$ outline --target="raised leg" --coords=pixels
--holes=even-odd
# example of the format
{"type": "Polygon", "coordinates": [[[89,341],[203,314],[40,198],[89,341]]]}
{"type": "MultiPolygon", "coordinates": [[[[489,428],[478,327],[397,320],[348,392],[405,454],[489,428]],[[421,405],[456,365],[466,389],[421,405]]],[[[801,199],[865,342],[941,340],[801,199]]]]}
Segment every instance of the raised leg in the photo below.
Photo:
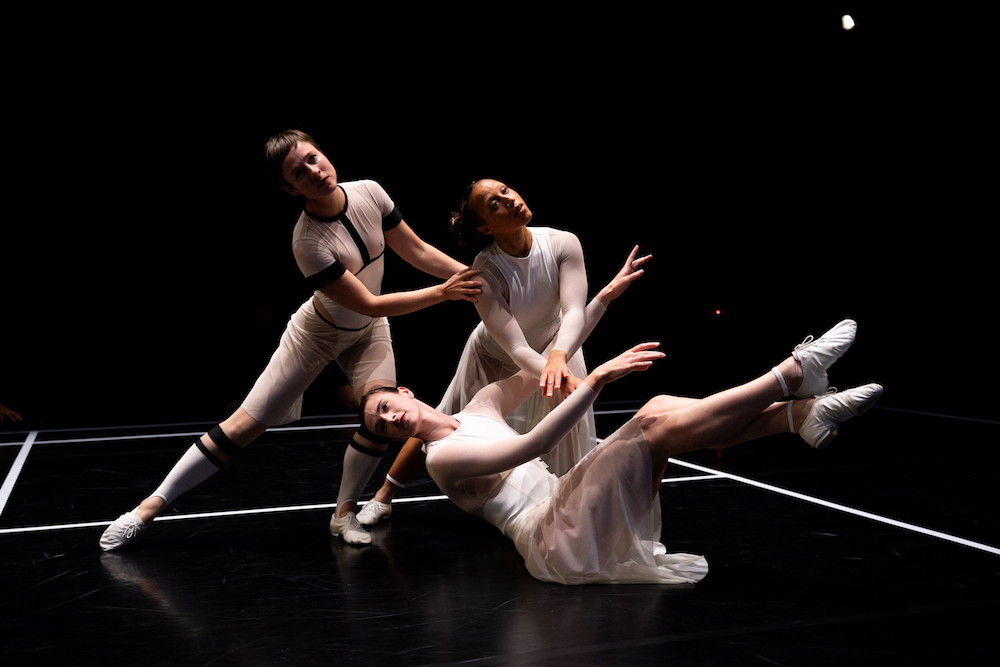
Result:
{"type": "Polygon", "coordinates": [[[663,403],[654,398],[637,413],[655,461],[685,452],[729,446],[755,433],[766,434],[779,427],[780,420],[784,419],[784,432],[788,431],[787,418],[780,407],[772,405],[786,394],[778,379],[779,373],[787,385],[797,386],[801,380],[801,364],[790,356],[777,367],[778,373],[769,372],[750,382],[668,411],[663,411],[663,403]]]}

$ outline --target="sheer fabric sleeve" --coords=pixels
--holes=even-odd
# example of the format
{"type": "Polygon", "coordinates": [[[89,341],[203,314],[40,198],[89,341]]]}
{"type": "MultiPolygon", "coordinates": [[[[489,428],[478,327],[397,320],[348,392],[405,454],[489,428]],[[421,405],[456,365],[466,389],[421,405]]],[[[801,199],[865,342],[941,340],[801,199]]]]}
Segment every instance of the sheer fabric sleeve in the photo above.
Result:
{"type": "Polygon", "coordinates": [[[559,264],[559,282],[562,317],[559,331],[553,349],[562,350],[569,356],[573,341],[580,340],[580,334],[585,325],[585,310],[587,303],[588,283],[582,246],[576,236],[567,232],[559,232],[552,235],[552,250],[559,264]]]}
{"type": "Polygon", "coordinates": [[[594,297],[584,311],[584,319],[582,327],[577,331],[575,336],[566,335],[565,339],[561,328],[559,338],[554,345],[550,346],[551,349],[560,349],[566,352],[567,357],[570,358],[576,353],[593,330],[596,325],[607,310],[606,306],[598,299],[594,297]],[[556,347],[562,343],[563,347],[556,347]]]}
{"type": "Polygon", "coordinates": [[[528,343],[511,309],[504,292],[502,282],[490,272],[486,265],[479,276],[482,283],[482,293],[476,304],[476,309],[491,335],[521,369],[527,371],[536,378],[540,377],[546,363],[547,359],[533,349],[528,343]]]}
{"type": "MultiPolygon", "coordinates": [[[[588,411],[599,394],[585,384],[547,415],[533,430],[523,435],[504,435],[485,446],[480,442],[454,442],[433,451],[433,460],[428,459],[428,468],[432,467],[436,479],[447,485],[460,482],[465,479],[499,473],[510,469],[550,451],[588,411]]],[[[504,392],[521,390],[521,383],[531,385],[532,391],[536,388],[533,381],[522,372],[509,379],[491,384],[479,392],[463,413],[468,411],[498,417],[497,406],[505,403],[509,396],[505,397],[504,392]]]]}

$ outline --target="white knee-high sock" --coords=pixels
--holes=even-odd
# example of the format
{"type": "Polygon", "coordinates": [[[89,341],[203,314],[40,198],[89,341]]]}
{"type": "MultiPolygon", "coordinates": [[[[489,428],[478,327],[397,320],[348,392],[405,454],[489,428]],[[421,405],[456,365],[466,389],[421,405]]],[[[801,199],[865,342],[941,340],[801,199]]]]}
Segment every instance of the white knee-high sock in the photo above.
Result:
{"type": "Polygon", "coordinates": [[[343,472],[337,499],[338,513],[343,504],[349,502],[356,502],[380,463],[384,449],[388,446],[383,444],[375,444],[374,447],[383,447],[381,451],[365,447],[365,452],[354,446],[348,446],[345,453],[343,472]]]}
{"type": "Polygon", "coordinates": [[[219,470],[218,465],[207,458],[195,444],[188,449],[167,475],[152,495],[163,498],[168,505],[181,495],[203,482],[219,470]]]}

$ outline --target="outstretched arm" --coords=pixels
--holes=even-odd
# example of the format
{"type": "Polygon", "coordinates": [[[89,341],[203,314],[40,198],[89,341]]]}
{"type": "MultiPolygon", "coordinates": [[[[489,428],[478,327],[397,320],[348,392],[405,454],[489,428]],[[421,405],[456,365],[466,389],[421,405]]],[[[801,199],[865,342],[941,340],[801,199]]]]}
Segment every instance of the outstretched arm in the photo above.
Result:
{"type": "Polygon", "coordinates": [[[480,274],[482,285],[482,297],[477,300],[476,309],[490,334],[517,365],[521,369],[531,373],[533,377],[538,378],[544,367],[545,359],[529,345],[509,304],[503,295],[503,284],[487,269],[480,274]]]}
{"type": "Polygon", "coordinates": [[[582,345],[612,302],[624,293],[630,284],[643,275],[645,271],[641,267],[651,259],[652,255],[636,258],[640,246],[636,245],[615,277],[591,300],[584,312],[583,323],[580,327],[565,330],[571,335],[565,335],[562,327],[554,348],[553,353],[563,350],[566,358],[571,357],[582,345]]]}
{"type": "MultiPolygon", "coordinates": [[[[613,300],[619,297],[631,283],[643,275],[642,265],[651,259],[649,255],[637,259],[638,245],[634,248],[620,271],[586,306],[582,307],[587,289],[581,246],[575,236],[567,235],[569,242],[561,251],[560,284],[563,318],[556,341],[545,353],[536,352],[527,342],[509,306],[501,296],[502,286],[487,271],[482,275],[483,297],[477,303],[477,310],[491,334],[521,369],[531,374],[547,395],[552,395],[552,389],[560,386],[564,377],[570,377],[566,362],[582,345],[613,300]]],[[[572,390],[579,382],[578,378],[569,385],[562,388],[572,390]]]]}
{"type": "MultiPolygon", "coordinates": [[[[527,434],[501,438],[484,446],[482,442],[473,443],[455,442],[434,451],[433,460],[435,478],[447,483],[502,472],[550,451],[586,413],[605,384],[625,376],[632,372],[645,370],[665,355],[657,350],[658,343],[641,344],[602,364],[593,370],[574,394],[546,416],[538,425],[527,434]]],[[[533,379],[522,372],[510,378],[493,383],[479,392],[466,409],[467,412],[479,412],[499,417],[495,410],[530,387],[533,392],[535,385],[533,379]]]]}
{"type": "Polygon", "coordinates": [[[475,302],[480,291],[480,281],[470,280],[479,272],[471,269],[464,269],[453,275],[441,284],[410,291],[396,292],[376,296],[355,276],[347,271],[334,281],[326,280],[326,286],[321,289],[324,294],[336,303],[355,312],[371,317],[394,316],[411,313],[448,300],[463,300],[475,302]]]}
{"type": "Polygon", "coordinates": [[[405,261],[419,270],[442,279],[447,279],[460,272],[468,267],[423,240],[403,221],[384,233],[386,244],[405,261]]]}

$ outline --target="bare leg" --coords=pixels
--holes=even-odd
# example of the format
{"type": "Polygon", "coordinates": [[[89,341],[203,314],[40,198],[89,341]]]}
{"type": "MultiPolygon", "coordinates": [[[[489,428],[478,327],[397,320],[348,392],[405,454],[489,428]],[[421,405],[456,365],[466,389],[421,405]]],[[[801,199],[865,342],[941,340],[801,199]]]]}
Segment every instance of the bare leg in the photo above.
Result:
{"type": "MultiPolygon", "coordinates": [[[[725,449],[746,442],[767,436],[791,432],[788,420],[788,402],[782,402],[773,404],[764,410],[743,429],[730,438],[706,447],[710,449],[725,449]]],[[[650,400],[648,404],[649,410],[659,413],[666,413],[697,402],[702,399],[688,399],[662,395],[650,400]]],[[[796,433],[812,407],[813,399],[797,399],[792,406],[792,417],[796,433]]]]}
{"type": "MultiPolygon", "coordinates": [[[[753,381],[666,412],[662,410],[663,404],[655,399],[642,408],[637,415],[650,446],[656,468],[659,461],[681,453],[722,446],[727,446],[772,432],[788,431],[787,418],[781,412],[783,404],[772,405],[785,394],[774,373],[768,372],[753,381]]],[[[777,367],[791,388],[797,387],[801,380],[801,365],[790,356],[777,367]]]]}
{"type": "Polygon", "coordinates": [[[798,399],[792,406],[792,420],[796,428],[793,432],[790,428],[787,402],[774,403],[766,409],[747,426],[732,437],[709,447],[713,449],[723,449],[766,436],[792,432],[796,433],[813,405],[815,399],[798,399]]]}

